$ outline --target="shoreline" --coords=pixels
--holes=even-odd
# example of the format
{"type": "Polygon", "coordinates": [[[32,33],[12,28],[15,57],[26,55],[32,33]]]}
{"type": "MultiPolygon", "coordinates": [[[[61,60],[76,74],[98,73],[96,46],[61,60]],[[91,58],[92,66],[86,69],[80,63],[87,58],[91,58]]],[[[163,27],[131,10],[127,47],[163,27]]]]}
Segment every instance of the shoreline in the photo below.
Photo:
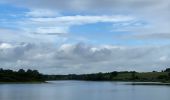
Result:
{"type": "Polygon", "coordinates": [[[157,82],[133,82],[129,84],[132,85],[165,85],[170,86],[170,83],[157,82]]]}
{"type": "MultiPolygon", "coordinates": [[[[155,86],[153,85],[164,86],[170,86],[170,83],[158,82],[139,82],[135,81],[137,82],[133,81],[109,81],[112,82],[130,82],[125,84],[128,85],[152,85],[155,86]]],[[[49,81],[69,81],[70,80],[48,80],[48,81],[40,82],[0,82],[0,86],[2,84],[40,84],[49,83],[49,81]]],[[[75,81],[89,81],[89,80],[72,80],[75,81]]],[[[97,81],[100,82],[109,82],[107,81],[97,81]]],[[[90,82],[91,81],[93,80],[90,80],[90,82]]]]}
{"type": "Polygon", "coordinates": [[[0,82],[0,84],[36,84],[49,83],[45,81],[46,82],[0,82]]]}

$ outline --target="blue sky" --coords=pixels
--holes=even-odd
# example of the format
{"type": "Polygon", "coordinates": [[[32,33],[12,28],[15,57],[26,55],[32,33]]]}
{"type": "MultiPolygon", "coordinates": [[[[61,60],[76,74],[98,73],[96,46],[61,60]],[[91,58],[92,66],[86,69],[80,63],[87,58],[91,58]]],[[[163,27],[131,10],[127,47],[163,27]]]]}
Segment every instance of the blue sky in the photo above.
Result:
{"type": "MultiPolygon", "coordinates": [[[[74,36],[79,38],[80,37],[85,39],[89,39],[93,43],[101,44],[106,43],[113,44],[117,43],[119,44],[123,43],[124,44],[121,40],[116,40],[116,41],[113,39],[115,35],[116,36],[122,34],[129,34],[133,32],[126,31],[125,32],[123,28],[130,27],[134,27],[132,28],[138,27],[142,27],[146,25],[146,23],[140,19],[136,19],[130,18],[126,20],[125,21],[120,19],[117,19],[120,21],[108,21],[82,22],[78,22],[74,24],[74,19],[71,25],[53,25],[42,27],[44,25],[39,25],[33,26],[33,27],[40,28],[46,28],[47,32],[51,27],[54,29],[59,27],[58,31],[59,33],[63,31],[65,33],[69,33],[69,35],[74,36]],[[67,29],[64,28],[67,27],[67,29]]],[[[60,12],[47,10],[44,11],[53,15],[45,16],[40,14],[40,16],[37,14],[39,14],[38,11],[43,14],[43,10],[32,10],[28,8],[6,3],[2,4],[0,4],[1,11],[1,15],[0,17],[2,24],[1,23],[1,28],[9,29],[14,30],[23,30],[28,27],[28,31],[32,31],[32,27],[32,26],[28,25],[26,25],[26,22],[24,24],[21,24],[22,20],[23,22],[25,21],[30,21],[31,18],[34,18],[36,21],[36,18],[44,18],[45,20],[48,18],[53,18],[69,16],[69,17],[80,16],[81,16],[83,20],[83,17],[89,16],[93,18],[88,19],[90,20],[94,18],[92,17],[100,17],[105,16],[112,17],[110,16],[130,17],[135,17],[133,16],[127,16],[129,15],[123,13],[119,15],[100,13],[102,14],[97,14],[89,12],[90,13],[84,12],[86,13],[81,12],[71,11],[63,11],[59,13],[60,12]],[[30,17],[29,15],[30,13],[30,17]]],[[[71,38],[69,42],[73,41],[71,40],[77,41],[77,39],[75,39],[75,40],[71,38]]],[[[82,42],[84,42],[83,39],[82,40],[82,42]]],[[[69,21],[68,24],[70,23],[69,21]]],[[[80,41],[81,43],[81,38],[80,41]]],[[[57,29],[56,30],[57,33],[57,29]]]]}
{"type": "Polygon", "coordinates": [[[86,73],[102,71],[119,70],[132,70],[145,71],[154,69],[158,70],[170,65],[168,64],[170,59],[168,49],[170,42],[170,37],[169,20],[170,16],[168,12],[170,3],[168,0],[149,0],[151,1],[143,0],[129,0],[125,1],[121,0],[103,0],[99,1],[95,0],[53,0],[50,1],[46,0],[31,0],[27,1],[21,0],[0,0],[0,41],[1,59],[0,63],[6,68],[18,69],[21,68],[29,68],[38,69],[45,73],[58,73],[62,74],[67,73],[86,73]],[[161,48],[165,48],[164,52],[162,52],[161,48]],[[145,60],[150,58],[150,62],[145,60]],[[33,55],[33,58],[28,57],[33,55]],[[49,61],[45,60],[49,58],[49,61]],[[85,63],[89,61],[89,64],[85,63]],[[16,66],[14,67],[8,67],[10,66],[16,66]],[[11,58],[16,58],[15,60],[11,58]]]}

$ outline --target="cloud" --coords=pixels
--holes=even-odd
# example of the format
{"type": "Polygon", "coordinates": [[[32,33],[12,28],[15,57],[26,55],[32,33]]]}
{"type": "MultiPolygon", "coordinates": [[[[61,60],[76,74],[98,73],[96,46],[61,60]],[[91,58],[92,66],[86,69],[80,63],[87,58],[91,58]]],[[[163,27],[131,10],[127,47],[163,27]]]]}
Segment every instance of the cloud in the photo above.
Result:
{"type": "Polygon", "coordinates": [[[68,28],[66,27],[38,27],[35,32],[37,34],[51,35],[59,35],[66,34],[68,30],[68,28]]]}
{"type": "Polygon", "coordinates": [[[58,12],[50,10],[44,9],[33,9],[25,14],[27,15],[25,16],[32,17],[55,17],[60,15],[58,12]]]}
{"type": "MultiPolygon", "coordinates": [[[[23,19],[14,20],[10,23],[7,19],[3,20],[3,23],[9,22],[11,26],[15,26],[15,29],[8,28],[4,29],[0,29],[0,63],[3,67],[16,69],[21,68],[29,68],[38,69],[45,73],[63,74],[64,73],[87,73],[103,71],[122,70],[128,70],[149,71],[154,70],[161,69],[169,65],[170,59],[170,46],[157,43],[157,45],[149,45],[145,44],[145,39],[150,40],[154,39],[163,41],[164,42],[170,38],[170,21],[169,23],[170,16],[169,12],[170,6],[170,2],[167,0],[107,0],[62,0],[25,0],[27,1],[19,0],[1,0],[0,2],[9,4],[28,9],[30,11],[25,11],[23,19]],[[125,46],[113,45],[108,45],[106,44],[102,45],[96,44],[92,46],[90,41],[88,44],[84,43],[77,43],[79,38],[77,40],[75,44],[67,43],[64,42],[69,38],[74,36],[66,37],[62,36],[69,33],[71,29],[74,26],[86,25],[90,24],[94,24],[98,23],[109,23],[113,24],[113,29],[111,30],[116,38],[118,40],[122,42],[122,37],[116,37],[117,32],[122,32],[126,33],[123,37],[123,39],[135,40],[134,43],[136,43],[136,40],[143,40],[144,45],[136,46],[129,46],[125,42],[125,46]]],[[[86,40],[84,36],[80,39],[86,40]]],[[[101,40],[96,40],[101,42],[101,40]]]]}
{"type": "Polygon", "coordinates": [[[127,23],[131,21],[135,21],[136,20],[135,18],[131,16],[117,15],[98,15],[93,16],[87,15],[75,15],[73,16],[65,16],[47,17],[31,17],[27,18],[23,21],[24,20],[16,22],[17,23],[18,23],[20,27],[21,25],[20,29],[25,31],[29,33],[41,34],[46,35],[57,35],[58,34],[60,36],[60,35],[70,33],[71,27],[81,25],[91,24],[102,23],[122,23],[126,22],[127,23]]]}
{"type": "Polygon", "coordinates": [[[53,35],[56,36],[54,35],[59,36],[61,35],[64,36],[62,35],[67,33],[50,33],[46,32],[48,33],[33,33],[31,34],[38,35],[53,35]]]}
{"type": "Polygon", "coordinates": [[[158,43],[158,40],[168,44],[170,43],[168,42],[170,38],[170,33],[144,33],[142,34],[127,34],[129,35],[126,34],[118,35],[112,38],[117,39],[115,38],[130,40],[145,40],[143,41],[148,40],[152,40],[150,41],[155,40],[156,42],[156,39],[158,43]]]}
{"type": "Polygon", "coordinates": [[[43,23],[43,22],[52,24],[57,23],[61,25],[74,25],[89,24],[93,23],[106,22],[104,23],[108,22],[112,23],[116,22],[114,23],[119,22],[125,22],[133,20],[135,20],[135,18],[131,16],[117,16],[119,15],[111,16],[106,16],[108,15],[100,16],[87,16],[77,15],[75,16],[64,16],[53,18],[30,18],[30,21],[36,22],[43,23]]]}
{"type": "Polygon", "coordinates": [[[1,62],[0,60],[1,64],[6,64],[3,66],[8,65],[8,63],[9,61],[9,64],[12,63],[16,62],[18,59],[22,59],[25,52],[29,51],[33,46],[34,45],[28,44],[22,44],[24,43],[19,44],[15,44],[15,45],[7,43],[1,43],[0,46],[1,47],[0,50],[1,51],[0,54],[1,57],[0,58],[1,62]]]}
{"type": "Polygon", "coordinates": [[[153,34],[149,33],[147,34],[143,34],[137,35],[133,34],[135,35],[131,36],[131,38],[143,39],[153,39],[162,40],[166,40],[170,39],[170,33],[151,33],[153,34]],[[151,38],[151,37],[152,37],[153,38],[151,38]]]}
{"type": "MultiPolygon", "coordinates": [[[[68,0],[70,1],[65,0],[59,1],[61,0],[51,0],[50,2],[47,0],[42,0],[44,1],[39,0],[33,1],[34,0],[24,1],[19,1],[18,3],[18,0],[2,0],[1,3],[2,1],[6,2],[13,3],[17,4],[21,6],[25,6],[35,8],[41,8],[54,9],[71,10],[86,10],[107,9],[120,8],[124,8],[123,10],[128,8],[130,6],[137,8],[143,8],[144,5],[147,8],[151,7],[149,6],[153,6],[157,5],[162,4],[162,2],[158,0],[149,0],[151,1],[143,0],[137,0],[139,1],[133,0],[122,1],[118,0],[100,0],[100,2],[97,1],[99,0],[85,0],[87,1],[81,0],[68,0]]],[[[167,0],[163,0],[163,1],[167,1],[168,2],[167,0]]]]}
{"type": "MultiPolygon", "coordinates": [[[[170,33],[170,29],[169,28],[170,24],[169,22],[170,16],[169,12],[170,6],[169,7],[170,3],[169,0],[141,0],[125,0],[127,1],[119,0],[99,0],[101,1],[95,0],[61,0],[63,1],[57,0],[50,0],[50,2],[47,0],[36,0],[22,1],[20,0],[18,3],[18,0],[3,0],[0,2],[4,2],[9,3],[28,8],[29,9],[41,9],[45,11],[48,10],[47,12],[58,11],[62,13],[72,12],[73,13],[80,13],[95,14],[99,15],[103,14],[107,15],[114,14],[118,14],[122,15],[123,14],[133,16],[138,19],[140,20],[142,19],[145,23],[146,21],[147,27],[143,26],[137,27],[131,28],[133,27],[119,28],[128,32],[141,34],[148,33],[152,34],[155,33],[170,33]]],[[[104,19],[110,18],[105,16],[104,18],[102,16],[98,17],[96,16],[92,16],[94,20],[92,20],[88,18],[90,16],[65,16],[67,17],[51,18],[47,19],[43,18],[35,19],[31,19],[34,21],[46,21],[48,25],[51,24],[55,24],[53,23],[48,23],[48,21],[55,21],[53,22],[60,21],[64,23],[62,24],[78,24],[91,22],[92,23],[95,21],[100,20],[97,18],[101,18],[100,21],[104,22],[103,18],[104,19]],[[83,19],[85,19],[84,21],[83,23],[83,19]],[[76,18],[77,20],[73,19],[76,18]]],[[[56,13],[51,13],[48,15],[52,15],[56,13]]],[[[105,19],[105,23],[110,21],[106,20],[105,19]]],[[[39,13],[42,11],[36,12],[38,11],[34,12],[39,13]]]]}
{"type": "Polygon", "coordinates": [[[8,49],[13,47],[9,44],[5,43],[1,43],[0,48],[1,49],[8,49]]]}
{"type": "Polygon", "coordinates": [[[0,42],[14,42],[14,43],[18,41],[23,42],[23,39],[26,43],[26,41],[30,41],[31,40],[28,36],[27,38],[27,34],[23,34],[22,35],[23,31],[8,29],[4,28],[0,28],[0,42]],[[23,38],[20,38],[21,37],[23,38]]]}
{"type": "Polygon", "coordinates": [[[58,43],[60,42],[61,43],[65,41],[66,39],[67,41],[67,34],[63,33],[42,33],[44,32],[39,33],[35,33],[27,31],[21,30],[6,29],[0,28],[0,43],[6,42],[7,43],[33,43],[37,44],[42,43],[46,44],[47,43],[53,43],[58,42],[58,43]]]}
{"type": "MultiPolygon", "coordinates": [[[[97,45],[99,46],[89,45],[84,43],[72,44],[63,44],[56,47],[56,46],[52,44],[48,44],[48,46],[43,44],[33,44],[23,43],[21,44],[8,44],[11,48],[0,48],[1,53],[0,51],[1,66],[8,68],[16,69],[23,68],[28,68],[37,69],[41,71],[42,72],[50,74],[57,74],[80,73],[86,73],[97,72],[101,71],[104,72],[116,70],[122,71],[123,70],[135,70],[140,71],[149,70],[147,71],[155,70],[159,70],[169,65],[170,58],[170,54],[169,50],[170,46],[142,46],[144,47],[139,46],[133,47],[129,46],[125,46],[103,45],[97,45]]],[[[0,45],[1,47],[5,44],[7,44],[7,43],[1,43],[0,45]]]]}

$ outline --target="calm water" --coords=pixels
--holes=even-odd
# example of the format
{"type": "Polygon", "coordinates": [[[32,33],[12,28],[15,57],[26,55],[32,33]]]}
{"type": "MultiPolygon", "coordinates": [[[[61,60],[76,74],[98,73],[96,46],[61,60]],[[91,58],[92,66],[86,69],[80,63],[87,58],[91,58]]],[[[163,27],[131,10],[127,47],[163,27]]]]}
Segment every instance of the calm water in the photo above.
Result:
{"type": "Polygon", "coordinates": [[[52,81],[48,83],[38,84],[0,84],[0,100],[170,100],[170,86],[148,86],[136,85],[134,86],[130,85],[126,85],[126,83],[120,82],[98,82],[78,81],[52,81]]]}

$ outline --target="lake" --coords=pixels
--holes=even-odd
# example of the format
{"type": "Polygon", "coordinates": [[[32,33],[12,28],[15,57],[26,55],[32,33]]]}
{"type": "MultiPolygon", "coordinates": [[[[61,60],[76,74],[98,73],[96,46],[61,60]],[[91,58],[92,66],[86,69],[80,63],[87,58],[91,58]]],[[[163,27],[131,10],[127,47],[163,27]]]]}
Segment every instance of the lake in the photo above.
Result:
{"type": "Polygon", "coordinates": [[[127,85],[127,82],[106,82],[86,81],[49,81],[48,83],[36,84],[0,84],[0,100],[170,100],[170,86],[166,86],[146,85],[127,85]]]}

